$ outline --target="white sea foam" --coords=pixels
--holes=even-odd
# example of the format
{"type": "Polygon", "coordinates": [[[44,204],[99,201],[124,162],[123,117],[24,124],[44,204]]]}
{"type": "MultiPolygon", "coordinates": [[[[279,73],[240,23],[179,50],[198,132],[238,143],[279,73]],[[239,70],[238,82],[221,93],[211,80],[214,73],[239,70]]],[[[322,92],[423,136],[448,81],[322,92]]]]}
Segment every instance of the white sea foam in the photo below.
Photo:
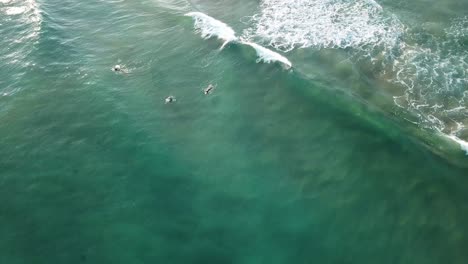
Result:
{"type": "Polygon", "coordinates": [[[285,57],[281,55],[278,53],[266,48],[254,43],[245,41],[242,41],[239,43],[247,45],[255,49],[256,52],[258,57],[257,62],[271,63],[272,62],[278,62],[285,66],[287,69],[292,67],[292,63],[285,57]]]}
{"type": "MultiPolygon", "coordinates": [[[[402,42],[399,51],[399,55],[394,57],[390,64],[391,70],[394,74],[388,81],[406,88],[404,95],[400,96],[398,106],[406,109],[420,117],[420,124],[442,132],[448,134],[460,133],[468,124],[468,74],[468,52],[463,46],[463,38],[468,37],[466,26],[468,19],[464,18],[455,20],[453,24],[446,31],[446,35],[442,37],[437,37],[430,35],[425,36],[426,42],[411,41],[416,43],[411,45],[402,42]]],[[[417,33],[414,38],[421,39],[417,33]]]]}
{"type": "Polygon", "coordinates": [[[262,46],[252,42],[238,39],[233,29],[226,24],[218,20],[203,13],[199,12],[191,12],[186,14],[186,15],[194,18],[196,30],[200,32],[201,36],[206,39],[213,37],[224,40],[224,42],[220,49],[222,49],[227,43],[235,41],[235,42],[252,47],[256,51],[257,57],[257,62],[262,62],[267,63],[278,62],[286,68],[291,68],[292,64],[287,58],[276,52],[266,48],[262,46]]]}
{"type": "Polygon", "coordinates": [[[466,17],[461,17],[454,19],[450,27],[445,31],[449,36],[457,39],[461,39],[465,38],[465,40],[468,36],[468,16],[464,16],[466,17]]]}
{"type": "Polygon", "coordinates": [[[226,24],[207,15],[203,13],[199,12],[191,12],[184,15],[194,18],[194,26],[197,31],[201,34],[202,38],[207,39],[213,37],[224,40],[223,46],[222,44],[221,49],[227,44],[232,41],[237,40],[234,30],[226,24]]]}
{"type": "Polygon", "coordinates": [[[466,152],[466,155],[468,155],[468,142],[461,139],[453,135],[449,135],[447,136],[446,134],[446,137],[454,141],[459,144],[462,150],[466,152]]]}
{"type": "MultiPolygon", "coordinates": [[[[375,66],[376,76],[393,85],[402,87],[405,94],[394,92],[395,104],[418,118],[417,123],[423,127],[432,129],[462,141],[467,140],[468,130],[468,51],[465,47],[468,36],[468,17],[456,18],[445,31],[445,35],[434,36],[424,31],[424,27],[413,30],[421,25],[405,25],[393,14],[388,12],[373,0],[261,0],[258,14],[251,17],[250,21],[251,25],[243,33],[242,38],[269,46],[288,52],[298,48],[320,49],[325,48],[346,49],[354,62],[367,67],[375,66]]],[[[460,144],[467,150],[467,145],[460,144]]]]}
{"type": "Polygon", "coordinates": [[[375,45],[383,43],[396,42],[403,29],[402,25],[396,17],[384,15],[382,7],[372,0],[359,0],[355,1],[339,0],[296,0],[292,1],[278,0],[263,0],[260,5],[260,13],[252,17],[252,26],[244,31],[244,37],[250,40],[260,40],[267,44],[284,51],[290,51],[295,48],[319,47],[346,48],[351,47],[355,48],[364,46],[375,45]]]}
{"type": "Polygon", "coordinates": [[[5,10],[5,14],[8,15],[18,15],[23,13],[28,10],[27,9],[25,6],[20,6],[22,7],[7,7],[5,10]]]}

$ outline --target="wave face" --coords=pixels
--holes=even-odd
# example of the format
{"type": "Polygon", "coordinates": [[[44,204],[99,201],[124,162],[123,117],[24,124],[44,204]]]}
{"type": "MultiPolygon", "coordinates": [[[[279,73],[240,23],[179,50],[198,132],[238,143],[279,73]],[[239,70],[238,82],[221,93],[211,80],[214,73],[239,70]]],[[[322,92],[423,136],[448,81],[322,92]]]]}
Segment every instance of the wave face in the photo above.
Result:
{"type": "Polygon", "coordinates": [[[223,46],[232,41],[237,40],[234,30],[226,24],[207,15],[203,13],[199,12],[190,12],[185,15],[194,18],[194,26],[197,31],[201,34],[202,38],[207,39],[213,37],[217,37],[217,38],[225,41],[223,46]]]}
{"type": "Polygon", "coordinates": [[[262,0],[260,6],[260,12],[250,18],[251,26],[244,31],[243,36],[250,41],[255,41],[286,52],[301,48],[308,48],[317,50],[328,48],[346,50],[355,64],[372,68],[378,82],[384,82],[390,87],[388,100],[411,116],[411,120],[423,128],[441,133],[456,141],[463,149],[468,139],[468,81],[467,77],[468,59],[468,52],[466,48],[468,27],[468,17],[455,18],[451,25],[440,34],[432,33],[420,25],[406,25],[394,14],[388,12],[373,0],[358,0],[354,1],[336,0],[298,0],[294,1],[276,0],[262,0]]]}

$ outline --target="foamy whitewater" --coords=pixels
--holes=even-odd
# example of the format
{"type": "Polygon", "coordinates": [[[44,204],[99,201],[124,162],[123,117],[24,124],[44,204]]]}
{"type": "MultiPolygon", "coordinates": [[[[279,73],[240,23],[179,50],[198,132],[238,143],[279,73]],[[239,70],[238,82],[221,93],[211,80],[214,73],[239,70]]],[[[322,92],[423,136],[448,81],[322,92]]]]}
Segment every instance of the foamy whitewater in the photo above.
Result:
{"type": "Polygon", "coordinates": [[[405,88],[403,95],[394,95],[394,101],[396,105],[408,111],[417,117],[417,122],[421,127],[437,131],[450,136],[466,150],[468,135],[468,71],[468,51],[462,47],[463,39],[467,37],[466,30],[466,18],[455,19],[451,26],[446,29],[443,36],[434,36],[427,33],[422,39],[420,34],[406,33],[404,40],[395,46],[392,54],[391,59],[384,63],[384,69],[382,73],[388,82],[405,88]]]}
{"type": "Polygon", "coordinates": [[[199,12],[190,12],[185,15],[194,18],[194,26],[197,31],[201,34],[202,38],[207,39],[212,37],[216,37],[224,41],[223,46],[222,44],[221,49],[228,43],[232,41],[237,40],[237,38],[233,29],[224,23],[209,16],[203,13],[199,12]]]}
{"type": "Polygon", "coordinates": [[[444,36],[434,36],[428,33],[422,39],[419,33],[412,33],[412,25],[404,25],[395,15],[385,11],[376,1],[359,0],[355,1],[335,0],[298,0],[294,1],[276,0],[262,0],[260,6],[260,12],[249,19],[252,25],[243,32],[243,37],[251,41],[257,41],[261,43],[286,52],[299,48],[321,49],[326,48],[344,49],[351,54],[351,58],[357,63],[366,60],[375,65],[375,69],[380,69],[380,78],[389,83],[403,88],[405,92],[401,94],[393,94],[395,105],[403,109],[417,118],[416,122],[423,128],[443,133],[452,139],[457,138],[456,142],[463,146],[468,138],[468,72],[468,51],[462,46],[467,40],[468,17],[456,18],[450,27],[446,29],[444,36]],[[435,41],[440,45],[434,45],[435,41]]]}
{"type": "Polygon", "coordinates": [[[402,26],[396,18],[385,16],[381,6],[373,1],[317,0],[297,0],[293,1],[277,0],[263,0],[260,6],[260,13],[251,18],[253,25],[244,32],[245,37],[252,40],[257,40],[283,51],[290,51],[296,48],[305,48],[309,47],[322,48],[346,48],[351,47],[355,48],[363,46],[376,45],[381,43],[396,42],[398,37],[402,32],[402,26]]]}
{"type": "Polygon", "coordinates": [[[247,45],[253,48],[256,52],[258,57],[257,62],[271,63],[272,62],[279,62],[286,66],[286,68],[288,68],[292,67],[292,63],[285,57],[276,52],[273,51],[254,43],[245,41],[241,41],[240,43],[247,45]]]}
{"type": "Polygon", "coordinates": [[[277,62],[283,65],[287,69],[291,68],[292,64],[287,58],[283,56],[278,53],[261,46],[255,43],[244,40],[241,37],[240,41],[236,36],[236,35],[233,29],[226,24],[207,15],[203,13],[197,12],[190,12],[185,15],[194,18],[194,26],[197,32],[201,34],[202,38],[207,39],[213,37],[215,37],[224,41],[220,49],[222,49],[229,43],[234,41],[234,42],[252,47],[256,51],[257,57],[257,62],[261,62],[268,63],[277,62]]]}

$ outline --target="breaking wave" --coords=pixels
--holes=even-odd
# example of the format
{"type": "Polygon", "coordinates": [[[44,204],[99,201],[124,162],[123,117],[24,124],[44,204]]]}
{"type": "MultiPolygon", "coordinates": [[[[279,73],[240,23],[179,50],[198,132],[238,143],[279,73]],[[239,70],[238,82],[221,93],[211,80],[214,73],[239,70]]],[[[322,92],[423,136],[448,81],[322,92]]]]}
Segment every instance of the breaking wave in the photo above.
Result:
{"type": "Polygon", "coordinates": [[[415,123],[425,129],[433,130],[458,143],[465,151],[468,147],[468,71],[468,52],[465,47],[468,39],[468,17],[457,18],[445,31],[443,36],[435,36],[412,25],[404,25],[395,14],[387,12],[379,4],[372,0],[297,0],[293,1],[277,0],[262,0],[260,4],[260,12],[250,18],[250,26],[243,33],[244,38],[264,44],[286,52],[299,48],[323,49],[329,48],[346,50],[357,65],[363,63],[371,66],[377,77],[392,86],[402,88],[390,90],[394,104],[416,118],[415,123]]]}
{"type": "Polygon", "coordinates": [[[240,43],[247,45],[253,48],[256,52],[258,57],[257,62],[271,63],[272,62],[278,62],[282,64],[287,68],[291,68],[292,64],[287,58],[283,56],[278,53],[266,48],[259,45],[251,42],[241,41],[240,43]]]}
{"type": "Polygon", "coordinates": [[[201,34],[202,38],[207,39],[213,37],[217,37],[218,39],[225,40],[221,48],[225,46],[228,43],[232,41],[237,40],[234,30],[226,24],[207,15],[203,13],[199,12],[191,12],[184,15],[194,18],[194,26],[197,31],[201,34]]]}
{"type": "Polygon", "coordinates": [[[215,37],[224,41],[220,49],[223,49],[228,43],[233,42],[240,44],[249,46],[253,48],[256,52],[257,56],[257,62],[261,62],[268,63],[277,62],[283,65],[287,69],[291,68],[292,64],[287,58],[276,52],[255,43],[247,41],[242,39],[238,39],[233,29],[226,24],[207,15],[203,13],[199,12],[190,12],[185,15],[191,17],[195,20],[194,26],[197,32],[199,32],[204,39],[215,37]]]}

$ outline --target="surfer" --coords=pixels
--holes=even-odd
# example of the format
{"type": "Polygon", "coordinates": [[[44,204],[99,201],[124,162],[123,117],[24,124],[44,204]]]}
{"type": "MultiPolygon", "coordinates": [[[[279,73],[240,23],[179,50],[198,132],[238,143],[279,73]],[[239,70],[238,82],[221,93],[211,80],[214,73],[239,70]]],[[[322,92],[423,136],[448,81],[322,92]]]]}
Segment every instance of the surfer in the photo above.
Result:
{"type": "Polygon", "coordinates": [[[112,71],[116,72],[120,72],[121,70],[121,66],[119,65],[115,65],[114,67],[113,65],[112,71]]]}
{"type": "Polygon", "coordinates": [[[168,96],[165,100],[165,102],[166,104],[175,102],[176,100],[177,99],[173,96],[168,96]]]}
{"type": "Polygon", "coordinates": [[[207,95],[211,93],[215,87],[214,85],[210,84],[209,83],[208,88],[207,86],[204,90],[204,94],[207,95]]]}

